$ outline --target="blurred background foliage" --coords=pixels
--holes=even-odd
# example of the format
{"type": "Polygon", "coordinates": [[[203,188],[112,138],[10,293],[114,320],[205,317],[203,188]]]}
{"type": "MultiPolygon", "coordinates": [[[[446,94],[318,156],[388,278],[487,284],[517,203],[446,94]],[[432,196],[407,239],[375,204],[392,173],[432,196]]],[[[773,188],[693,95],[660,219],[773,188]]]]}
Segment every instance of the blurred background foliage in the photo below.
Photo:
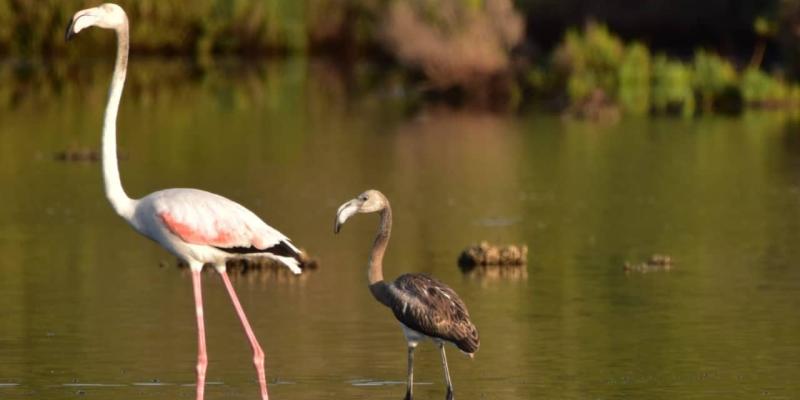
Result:
{"type": "MultiPolygon", "coordinates": [[[[527,80],[536,93],[544,93],[546,97],[554,97],[561,93],[565,93],[570,106],[597,107],[593,99],[601,98],[625,112],[640,114],[650,111],[658,113],[672,113],[690,116],[698,112],[738,113],[745,107],[768,108],[793,108],[800,104],[800,86],[784,78],[785,71],[778,70],[770,74],[752,65],[737,66],[736,60],[724,58],[714,51],[699,48],[689,57],[671,57],[660,51],[653,57],[647,47],[639,42],[627,43],[609,31],[605,25],[590,22],[581,30],[570,29],[553,52],[549,66],[543,69],[550,72],[532,71],[527,80]]],[[[587,110],[577,110],[583,115],[587,110]]]]}
{"type": "MultiPolygon", "coordinates": [[[[584,114],[598,107],[612,107],[624,113],[674,113],[688,116],[701,112],[737,112],[746,107],[773,108],[795,107],[800,99],[796,78],[800,69],[800,0],[736,1],[653,0],[649,2],[562,0],[193,0],[189,6],[186,2],[157,0],[119,0],[130,16],[133,52],[153,55],[186,57],[203,66],[219,55],[261,56],[324,55],[350,66],[356,60],[367,59],[403,71],[399,79],[423,99],[507,109],[542,103],[584,114]]],[[[0,56],[23,67],[32,60],[57,58],[71,61],[108,52],[114,46],[111,35],[88,34],[74,45],[82,49],[67,52],[62,32],[74,11],[99,3],[85,0],[0,0],[0,56]]]]}

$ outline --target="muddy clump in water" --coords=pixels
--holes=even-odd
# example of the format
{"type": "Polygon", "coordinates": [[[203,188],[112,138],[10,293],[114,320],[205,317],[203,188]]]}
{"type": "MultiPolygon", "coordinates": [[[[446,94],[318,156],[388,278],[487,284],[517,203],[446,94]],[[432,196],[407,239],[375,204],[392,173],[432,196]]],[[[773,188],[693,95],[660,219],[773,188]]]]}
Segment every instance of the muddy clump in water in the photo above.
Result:
{"type": "Polygon", "coordinates": [[[502,246],[490,244],[486,241],[481,241],[480,243],[470,246],[463,250],[458,259],[458,264],[463,270],[467,271],[477,266],[521,266],[527,264],[527,259],[528,249],[527,245],[513,245],[502,246]]]}
{"type": "Polygon", "coordinates": [[[644,273],[660,271],[670,271],[673,267],[673,261],[671,256],[660,254],[654,254],[646,261],[638,263],[625,262],[622,269],[627,273],[637,272],[640,273],[644,273]]]}

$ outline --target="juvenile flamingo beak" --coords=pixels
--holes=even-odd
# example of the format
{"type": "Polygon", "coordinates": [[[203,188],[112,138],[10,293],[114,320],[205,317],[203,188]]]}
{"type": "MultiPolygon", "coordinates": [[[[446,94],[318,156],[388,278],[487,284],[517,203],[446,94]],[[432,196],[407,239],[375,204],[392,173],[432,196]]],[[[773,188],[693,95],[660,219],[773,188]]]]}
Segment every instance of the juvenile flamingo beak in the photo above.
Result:
{"type": "Polygon", "coordinates": [[[90,26],[95,25],[98,19],[94,12],[94,7],[89,9],[81,10],[74,14],[74,15],[70,21],[65,33],[65,40],[69,41],[82,30],[90,26]]]}
{"type": "Polygon", "coordinates": [[[340,206],[337,212],[334,229],[334,233],[339,233],[343,224],[353,215],[357,213],[360,207],[360,201],[357,199],[353,199],[340,206]]]}
{"type": "Polygon", "coordinates": [[[65,33],[65,41],[69,41],[76,35],[73,31],[74,19],[69,19],[67,27],[65,33]]]}

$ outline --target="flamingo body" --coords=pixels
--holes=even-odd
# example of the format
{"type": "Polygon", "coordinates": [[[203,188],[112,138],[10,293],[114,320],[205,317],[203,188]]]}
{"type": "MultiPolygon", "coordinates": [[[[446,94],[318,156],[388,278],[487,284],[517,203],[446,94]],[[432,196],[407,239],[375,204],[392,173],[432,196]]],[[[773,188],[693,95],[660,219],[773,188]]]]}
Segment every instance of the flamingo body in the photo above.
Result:
{"type": "Polygon", "coordinates": [[[166,249],[191,265],[211,263],[221,269],[229,258],[246,256],[264,256],[280,261],[296,273],[300,273],[298,266],[300,252],[285,235],[270,226],[245,207],[220,195],[196,189],[178,188],[157,191],[135,202],[130,223],[139,232],[160,244],[166,249]]]}

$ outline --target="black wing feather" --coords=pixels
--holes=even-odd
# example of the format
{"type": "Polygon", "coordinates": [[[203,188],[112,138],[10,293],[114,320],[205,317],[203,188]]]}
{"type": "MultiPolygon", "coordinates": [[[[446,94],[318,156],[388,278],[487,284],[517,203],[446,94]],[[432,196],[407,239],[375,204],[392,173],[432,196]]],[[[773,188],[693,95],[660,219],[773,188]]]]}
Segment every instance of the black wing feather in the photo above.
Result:
{"type": "Polygon", "coordinates": [[[218,249],[228,253],[245,255],[249,254],[270,253],[274,255],[294,258],[301,263],[300,254],[294,250],[283,240],[273,246],[265,249],[259,249],[254,246],[246,247],[215,247],[218,249]]]}
{"type": "Polygon", "coordinates": [[[396,318],[402,323],[412,329],[431,337],[438,338],[454,343],[458,348],[467,353],[475,353],[479,347],[479,337],[477,329],[471,321],[465,304],[455,292],[450,287],[434,278],[424,274],[404,274],[389,285],[395,301],[390,305],[396,318]]]}

